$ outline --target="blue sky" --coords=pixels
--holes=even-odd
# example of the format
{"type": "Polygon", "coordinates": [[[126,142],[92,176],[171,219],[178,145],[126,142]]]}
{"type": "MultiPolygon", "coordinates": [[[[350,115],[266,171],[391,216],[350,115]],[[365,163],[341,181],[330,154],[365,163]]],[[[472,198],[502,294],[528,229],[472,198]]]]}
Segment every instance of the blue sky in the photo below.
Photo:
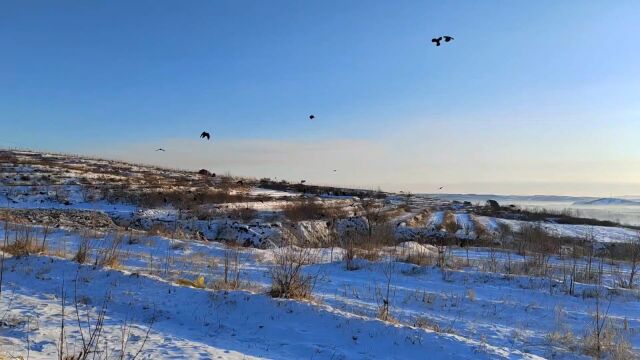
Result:
{"type": "Polygon", "coordinates": [[[0,145],[92,154],[180,167],[206,167],[246,175],[275,177],[396,190],[430,191],[435,184],[448,184],[451,190],[463,192],[615,194],[640,193],[640,25],[640,3],[636,1],[215,1],[58,1],[3,1],[0,6],[0,145]],[[429,40],[440,33],[455,36],[455,42],[436,48],[429,40]],[[202,144],[196,137],[205,129],[213,133],[213,143],[202,144]],[[157,146],[170,147],[162,157],[153,151],[157,146]],[[325,171],[339,165],[339,175],[325,171]],[[314,122],[307,119],[309,113],[318,116],[314,122]]]}

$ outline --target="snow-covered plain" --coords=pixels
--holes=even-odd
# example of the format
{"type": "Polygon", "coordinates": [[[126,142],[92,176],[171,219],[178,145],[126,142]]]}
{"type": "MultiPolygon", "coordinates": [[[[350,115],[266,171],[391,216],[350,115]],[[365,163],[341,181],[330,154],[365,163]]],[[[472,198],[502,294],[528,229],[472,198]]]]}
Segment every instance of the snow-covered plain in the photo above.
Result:
{"type": "MultiPolygon", "coordinates": [[[[133,245],[125,241],[122,250],[124,259],[117,270],[77,264],[68,259],[44,256],[6,259],[1,313],[16,323],[0,333],[4,343],[3,350],[9,354],[25,354],[28,343],[32,358],[49,358],[56,353],[60,322],[60,297],[63,281],[67,292],[67,326],[70,336],[78,333],[73,305],[74,288],[92,311],[99,309],[107,292],[109,297],[105,336],[118,343],[122,324],[127,318],[133,325],[134,340],[127,349],[136,352],[152,317],[156,317],[142,354],[147,358],[245,358],[422,358],[427,351],[430,358],[454,359],[497,358],[577,358],[579,354],[553,344],[547,338],[553,331],[570,331],[578,337],[589,329],[596,301],[588,296],[595,286],[579,285],[575,297],[561,291],[559,283],[528,276],[507,276],[479,271],[473,266],[445,273],[432,266],[418,266],[402,262],[361,262],[360,270],[348,271],[341,260],[342,249],[317,249],[316,263],[307,267],[306,272],[320,275],[314,291],[315,302],[270,299],[265,293],[270,284],[271,257],[276,250],[242,249],[240,255],[240,280],[251,285],[252,291],[227,291],[191,288],[175,285],[176,278],[194,279],[202,275],[209,284],[222,277],[225,245],[213,242],[185,242],[156,236],[140,239],[133,245]],[[385,283],[386,266],[392,266],[391,314],[399,322],[387,323],[376,319],[378,304],[377,288],[385,283]],[[437,325],[439,333],[411,326],[427,320],[431,328],[437,325]]],[[[635,348],[640,347],[640,307],[637,293],[630,291],[611,291],[610,317],[632,329],[630,339],[635,348]]],[[[51,249],[64,249],[73,255],[81,240],[81,234],[59,230],[49,236],[48,245],[51,249]]],[[[94,239],[95,252],[108,247],[112,237],[94,239]]]]}
{"type": "MultiPolygon", "coordinates": [[[[171,279],[204,275],[208,282],[221,276],[219,267],[198,267],[199,263],[220,263],[227,248],[217,243],[192,243],[176,246],[181,241],[154,237],[132,245],[125,243],[122,249],[125,259],[119,269],[97,268],[91,265],[80,265],[68,259],[48,256],[34,256],[6,259],[1,312],[8,325],[0,333],[5,354],[25,355],[28,347],[31,359],[56,357],[61,320],[61,296],[63,287],[66,292],[68,347],[80,346],[74,299],[83,298],[79,311],[83,320],[86,310],[95,313],[108,298],[104,337],[119,345],[122,324],[127,321],[133,324],[126,351],[134,353],[141,347],[147,327],[151,324],[151,331],[142,352],[143,358],[299,358],[421,358],[428,351],[430,358],[440,359],[505,358],[536,358],[516,350],[507,343],[496,346],[487,341],[379,321],[365,310],[373,306],[372,299],[360,300],[339,294],[349,287],[363,291],[380,275],[373,264],[358,272],[347,272],[339,261],[331,262],[327,250],[318,258],[321,264],[310,266],[308,271],[320,271],[324,273],[318,285],[317,302],[305,302],[273,299],[263,293],[269,283],[269,250],[244,249],[241,256],[241,280],[253,283],[254,292],[199,289],[176,285],[171,279]],[[163,259],[172,259],[169,268],[163,268],[163,259]],[[154,262],[160,267],[154,270],[154,262]]],[[[49,236],[49,246],[53,249],[67,249],[71,255],[79,244],[80,235],[60,230],[49,236]]],[[[416,275],[403,275],[398,267],[399,290],[412,287],[416,291],[423,287],[414,282],[416,275]]],[[[107,247],[111,238],[96,240],[95,248],[107,247]]],[[[337,249],[333,255],[338,259],[340,253],[337,249]]],[[[406,311],[399,306],[397,314],[406,311]]]]}

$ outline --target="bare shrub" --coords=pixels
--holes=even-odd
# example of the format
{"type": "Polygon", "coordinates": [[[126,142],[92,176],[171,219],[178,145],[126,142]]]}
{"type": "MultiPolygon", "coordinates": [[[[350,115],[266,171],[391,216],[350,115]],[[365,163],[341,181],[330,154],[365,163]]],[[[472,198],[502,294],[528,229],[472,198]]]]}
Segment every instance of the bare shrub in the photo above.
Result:
{"type": "Polygon", "coordinates": [[[325,208],[324,207],[321,202],[317,202],[312,199],[303,199],[305,200],[295,201],[294,203],[286,205],[283,209],[283,213],[285,217],[289,220],[293,222],[297,222],[305,220],[312,220],[319,219],[323,218],[325,208]]]}
{"type": "Polygon", "coordinates": [[[394,227],[388,222],[382,223],[372,223],[372,227],[368,229],[366,234],[362,234],[356,230],[351,230],[347,231],[343,234],[340,242],[345,251],[343,259],[348,270],[355,270],[359,268],[354,259],[359,258],[364,259],[372,262],[379,261],[382,255],[381,251],[384,246],[395,245],[394,227]]]}
{"type": "Polygon", "coordinates": [[[343,246],[345,251],[343,255],[343,260],[345,264],[346,269],[350,271],[356,270],[360,267],[355,263],[356,255],[356,245],[358,241],[359,234],[355,231],[350,231],[344,234],[343,241],[343,246]]]}
{"type": "Polygon", "coordinates": [[[239,248],[237,246],[226,249],[224,252],[223,263],[223,279],[214,283],[214,289],[236,290],[236,289],[240,288],[240,255],[239,248]]]}
{"type": "Polygon", "coordinates": [[[606,309],[601,302],[602,288],[598,287],[595,295],[596,303],[594,312],[592,325],[586,330],[583,342],[583,352],[588,355],[598,358],[625,359],[630,359],[635,357],[631,345],[626,337],[624,333],[624,328],[617,328],[613,320],[609,318],[608,314],[612,300],[610,297],[606,309]]]}
{"type": "Polygon", "coordinates": [[[482,241],[486,241],[490,236],[490,233],[484,225],[474,216],[472,219],[473,224],[473,228],[478,240],[482,241]]]}
{"type": "Polygon", "coordinates": [[[526,266],[525,273],[542,276],[546,276],[549,268],[549,260],[552,254],[558,253],[560,248],[560,240],[549,234],[544,230],[540,224],[536,223],[532,224],[528,223],[523,225],[515,236],[517,253],[523,257],[523,262],[526,266]]]}
{"type": "Polygon", "coordinates": [[[152,316],[143,338],[138,349],[129,349],[130,345],[129,338],[132,332],[132,323],[131,319],[125,319],[121,327],[121,337],[117,342],[106,336],[103,331],[108,307],[111,297],[110,293],[106,294],[97,314],[93,316],[90,309],[82,310],[82,303],[87,301],[78,297],[77,285],[79,280],[76,274],[73,304],[74,304],[76,321],[80,338],[80,344],[73,343],[70,347],[70,341],[67,335],[65,322],[66,294],[64,290],[64,282],[61,300],[61,322],[60,326],[57,356],[58,360],[86,360],[90,359],[105,360],[113,358],[112,353],[120,353],[117,358],[134,360],[140,356],[148,340],[150,332],[155,320],[155,314],[152,316]]]}
{"type": "Polygon", "coordinates": [[[459,228],[455,215],[451,211],[447,211],[444,216],[443,224],[441,225],[447,233],[448,239],[444,237],[439,237],[436,241],[436,245],[438,253],[438,259],[437,263],[438,267],[443,269],[448,266],[448,261],[450,250],[448,244],[451,241],[456,238],[456,234],[459,228]]]}
{"type": "Polygon", "coordinates": [[[612,321],[606,320],[600,329],[593,328],[587,332],[583,341],[583,352],[598,359],[605,358],[620,360],[632,359],[636,356],[629,341],[622,330],[615,327],[612,321]]]}
{"type": "Polygon", "coordinates": [[[628,251],[627,251],[629,258],[630,265],[629,274],[627,281],[623,285],[628,288],[633,289],[635,285],[635,278],[637,274],[639,268],[640,262],[640,232],[638,232],[635,238],[630,241],[627,245],[628,251]]]}
{"type": "Polygon", "coordinates": [[[9,231],[8,227],[9,225],[8,220],[5,219],[3,224],[4,236],[2,246],[2,250],[4,251],[0,251],[0,296],[2,295],[2,291],[4,276],[4,272],[5,254],[4,250],[8,244],[9,235],[9,231]]]}
{"type": "Polygon", "coordinates": [[[363,215],[367,225],[368,234],[370,241],[372,241],[376,232],[380,232],[378,228],[383,227],[388,225],[388,221],[389,219],[386,213],[383,212],[384,206],[374,198],[365,198],[361,203],[363,211],[363,215]]]}
{"type": "Polygon", "coordinates": [[[380,320],[387,321],[395,322],[390,313],[392,289],[392,277],[395,270],[395,263],[390,260],[383,264],[382,270],[385,278],[385,283],[380,285],[376,283],[376,301],[378,305],[378,309],[377,316],[380,320]]]}
{"type": "Polygon", "coordinates": [[[41,247],[41,251],[45,251],[47,238],[51,231],[51,225],[48,223],[44,223],[42,227],[42,234],[43,238],[41,247]]]}
{"type": "Polygon", "coordinates": [[[274,250],[274,264],[270,272],[272,283],[271,288],[269,292],[272,297],[295,299],[311,299],[312,292],[319,274],[303,274],[303,266],[313,263],[315,256],[313,249],[288,246],[274,250]]]}

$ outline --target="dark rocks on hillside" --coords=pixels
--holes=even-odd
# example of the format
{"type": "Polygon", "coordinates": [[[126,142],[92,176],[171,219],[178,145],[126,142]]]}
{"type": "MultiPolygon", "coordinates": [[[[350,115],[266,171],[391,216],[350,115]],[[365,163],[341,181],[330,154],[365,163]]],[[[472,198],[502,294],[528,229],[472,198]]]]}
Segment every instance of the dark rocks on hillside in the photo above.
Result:
{"type": "Polygon", "coordinates": [[[486,206],[490,208],[494,211],[499,211],[500,209],[500,207],[499,203],[495,200],[490,199],[486,201],[486,206]]]}

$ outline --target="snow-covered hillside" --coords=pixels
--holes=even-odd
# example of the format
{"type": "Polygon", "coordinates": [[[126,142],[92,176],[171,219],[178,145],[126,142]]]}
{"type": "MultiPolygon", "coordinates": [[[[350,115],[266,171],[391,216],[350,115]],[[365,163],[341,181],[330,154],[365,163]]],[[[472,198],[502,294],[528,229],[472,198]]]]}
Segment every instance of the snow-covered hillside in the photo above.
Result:
{"type": "Polygon", "coordinates": [[[283,187],[271,182],[60,155],[3,151],[0,155],[0,238],[3,242],[0,305],[0,357],[42,359],[76,356],[88,348],[95,359],[208,359],[212,358],[329,359],[563,359],[588,358],[593,355],[593,322],[596,314],[607,337],[600,336],[604,357],[633,358],[640,347],[640,312],[634,266],[628,255],[638,237],[635,228],[556,223],[552,218],[534,222],[512,218],[508,208],[487,216],[489,210],[474,205],[422,196],[370,192],[318,194],[318,186],[309,192],[301,185],[283,187]],[[288,278],[305,283],[306,292],[298,297],[277,291],[288,278]]]}

